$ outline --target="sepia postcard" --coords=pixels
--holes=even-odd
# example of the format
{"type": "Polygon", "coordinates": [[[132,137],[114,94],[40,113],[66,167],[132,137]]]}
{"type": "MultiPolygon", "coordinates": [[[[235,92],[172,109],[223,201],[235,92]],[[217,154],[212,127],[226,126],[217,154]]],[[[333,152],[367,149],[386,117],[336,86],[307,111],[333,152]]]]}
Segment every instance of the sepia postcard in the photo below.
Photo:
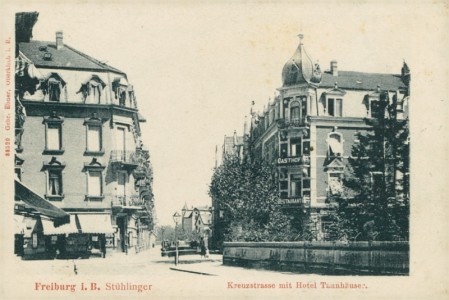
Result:
{"type": "Polygon", "coordinates": [[[207,298],[226,299],[444,299],[449,298],[448,185],[449,145],[448,141],[449,3],[445,1],[266,1],[43,1],[1,1],[0,46],[0,155],[1,171],[0,266],[0,298],[4,299],[160,299],[207,298]]]}

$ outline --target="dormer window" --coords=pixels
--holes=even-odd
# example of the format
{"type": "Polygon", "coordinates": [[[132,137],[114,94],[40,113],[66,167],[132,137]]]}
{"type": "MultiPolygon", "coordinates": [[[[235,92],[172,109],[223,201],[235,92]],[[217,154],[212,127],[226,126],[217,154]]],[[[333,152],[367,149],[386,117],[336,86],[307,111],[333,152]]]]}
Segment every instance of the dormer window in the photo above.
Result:
{"type": "Polygon", "coordinates": [[[342,117],[342,112],[343,102],[342,98],[328,98],[327,101],[327,112],[329,116],[340,117],[342,117]]]}
{"type": "Polygon", "coordinates": [[[117,78],[113,81],[112,86],[113,90],[115,94],[115,99],[119,99],[119,105],[122,106],[126,106],[127,95],[128,89],[128,84],[127,80],[123,77],[119,78],[117,78]]]}
{"type": "Polygon", "coordinates": [[[44,95],[48,95],[48,101],[54,102],[58,102],[62,99],[61,95],[63,92],[66,85],[66,82],[56,73],[50,73],[50,74],[42,83],[42,88],[44,95]]]}
{"type": "Polygon", "coordinates": [[[347,93],[343,90],[338,88],[337,83],[335,83],[335,85],[333,89],[329,90],[324,93],[324,109],[325,115],[335,117],[341,117],[344,115],[343,110],[343,101],[344,95],[347,93]]]}
{"type": "Polygon", "coordinates": [[[102,92],[106,84],[102,81],[100,77],[96,75],[92,75],[90,78],[82,83],[80,89],[77,93],[81,93],[84,102],[87,103],[97,104],[100,103],[102,92]]]}

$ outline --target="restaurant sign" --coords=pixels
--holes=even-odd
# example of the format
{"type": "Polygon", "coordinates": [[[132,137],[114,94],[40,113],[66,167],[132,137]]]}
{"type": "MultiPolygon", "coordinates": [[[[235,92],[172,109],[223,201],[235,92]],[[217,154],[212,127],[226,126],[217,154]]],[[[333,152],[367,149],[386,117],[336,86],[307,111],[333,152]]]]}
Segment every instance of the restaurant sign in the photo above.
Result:
{"type": "Polygon", "coordinates": [[[302,204],[302,199],[300,198],[288,198],[284,199],[279,199],[277,203],[281,205],[297,205],[302,204]]]}

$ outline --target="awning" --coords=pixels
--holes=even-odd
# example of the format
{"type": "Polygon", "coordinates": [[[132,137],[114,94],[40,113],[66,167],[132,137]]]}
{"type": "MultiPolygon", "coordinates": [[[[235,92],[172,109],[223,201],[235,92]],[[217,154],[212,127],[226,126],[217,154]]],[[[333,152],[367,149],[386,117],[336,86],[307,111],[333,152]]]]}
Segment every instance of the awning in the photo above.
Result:
{"type": "Polygon", "coordinates": [[[32,208],[40,214],[49,218],[53,220],[55,226],[58,226],[70,222],[69,214],[60,208],[57,207],[51,203],[35,193],[18,180],[15,180],[15,196],[16,200],[20,200],[24,202],[27,206],[32,208]]]}
{"type": "Polygon", "coordinates": [[[79,230],[76,224],[76,216],[74,215],[70,215],[70,222],[65,224],[58,227],[55,227],[52,221],[45,219],[41,218],[43,229],[44,235],[53,235],[68,234],[72,234],[79,233],[79,230]]]}
{"type": "Polygon", "coordinates": [[[115,232],[112,226],[111,222],[111,218],[109,214],[78,214],[78,217],[81,228],[82,233],[93,234],[110,234],[115,232]]]}

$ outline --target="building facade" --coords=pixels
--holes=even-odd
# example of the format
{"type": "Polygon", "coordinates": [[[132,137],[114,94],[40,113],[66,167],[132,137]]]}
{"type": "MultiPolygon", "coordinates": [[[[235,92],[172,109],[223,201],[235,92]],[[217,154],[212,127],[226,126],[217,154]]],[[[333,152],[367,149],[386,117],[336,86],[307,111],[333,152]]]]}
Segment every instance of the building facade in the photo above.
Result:
{"type": "Polygon", "coordinates": [[[277,164],[279,185],[279,204],[287,208],[301,208],[308,216],[302,227],[318,232],[316,239],[321,240],[326,238],[329,210],[333,206],[332,197],[342,190],[342,176],[353,146],[359,133],[366,133],[369,128],[365,119],[373,118],[382,93],[386,94],[397,103],[397,118],[408,119],[410,71],[405,62],[400,74],[380,74],[340,70],[337,61],[331,61],[329,70],[322,71],[317,63],[313,62],[304,47],[302,34],[300,42],[292,57],[285,64],[282,71],[282,86],[278,90],[277,96],[269,102],[262,113],[257,113],[251,108],[251,123],[248,127],[245,121],[244,139],[247,143],[248,155],[251,159],[262,159],[277,164]]]}
{"type": "Polygon", "coordinates": [[[97,60],[67,45],[62,32],[57,32],[53,42],[37,41],[27,38],[19,40],[16,61],[16,102],[19,121],[16,120],[16,177],[35,193],[69,214],[76,226],[66,232],[61,228],[43,229],[42,236],[56,236],[49,239],[56,242],[63,239],[66,244],[86,243],[91,247],[104,247],[124,252],[136,252],[150,247],[150,236],[153,226],[152,171],[149,154],[142,143],[140,124],[146,120],[139,113],[133,87],[128,81],[126,73],[97,60]]]}

